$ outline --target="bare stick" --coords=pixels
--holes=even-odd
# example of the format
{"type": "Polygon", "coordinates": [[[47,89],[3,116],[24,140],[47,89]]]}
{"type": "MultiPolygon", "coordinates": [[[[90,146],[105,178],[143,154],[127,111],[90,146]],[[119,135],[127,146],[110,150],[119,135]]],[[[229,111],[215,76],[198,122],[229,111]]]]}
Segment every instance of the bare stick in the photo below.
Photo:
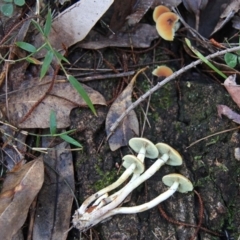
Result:
{"type": "MultiPolygon", "coordinates": [[[[202,63],[202,60],[199,59],[184,67],[179,70],[163,80],[163,81],[160,82],[144,94],[137,100],[129,106],[127,110],[118,118],[112,126],[111,125],[109,136],[108,134],[107,139],[109,139],[113,133],[125,117],[136,107],[143,101],[148,97],[167,83],[174,79],[183,73],[192,68],[196,66],[201,63],[202,63]]],[[[238,51],[240,50],[240,46],[239,46],[224,50],[223,51],[219,51],[206,57],[206,59],[209,59],[217,57],[217,56],[224,55],[225,53],[238,51]]]]}

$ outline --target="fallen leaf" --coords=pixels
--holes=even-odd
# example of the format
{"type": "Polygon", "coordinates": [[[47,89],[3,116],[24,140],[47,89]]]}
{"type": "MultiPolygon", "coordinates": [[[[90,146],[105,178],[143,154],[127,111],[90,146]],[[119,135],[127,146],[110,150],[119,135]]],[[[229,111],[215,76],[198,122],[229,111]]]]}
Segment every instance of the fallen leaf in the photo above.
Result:
{"type": "Polygon", "coordinates": [[[230,2],[228,1],[226,1],[226,3],[222,9],[224,9],[220,16],[219,20],[215,28],[211,34],[212,35],[221,29],[239,10],[240,8],[240,1],[238,0],[234,0],[230,2]]]}
{"type": "Polygon", "coordinates": [[[240,115],[235,112],[228,107],[229,106],[223,105],[217,105],[217,108],[219,117],[221,117],[223,115],[227,117],[237,123],[240,124],[240,115]]]}
{"type": "Polygon", "coordinates": [[[238,105],[239,108],[240,106],[240,85],[237,85],[236,80],[236,74],[232,75],[231,75],[224,81],[224,85],[234,102],[238,105]]]}
{"type": "MultiPolygon", "coordinates": [[[[67,238],[71,215],[72,204],[73,200],[74,186],[74,173],[73,168],[72,155],[70,151],[65,149],[70,149],[69,143],[63,142],[55,147],[53,150],[49,150],[48,154],[44,155],[43,157],[45,164],[45,179],[42,188],[39,193],[38,198],[34,224],[33,229],[33,239],[51,239],[64,240],[67,238]]],[[[47,147],[47,144],[43,146],[43,147],[47,147]]]]}
{"type": "Polygon", "coordinates": [[[22,226],[26,220],[30,205],[38,193],[42,185],[44,177],[44,168],[43,164],[42,157],[40,157],[28,163],[17,169],[13,172],[9,172],[4,182],[2,190],[0,194],[0,239],[12,239],[12,237],[22,226]]]}
{"type": "Polygon", "coordinates": [[[153,7],[155,7],[159,5],[165,5],[171,7],[176,7],[183,2],[181,1],[183,0],[154,0],[153,7]]]}
{"type": "MultiPolygon", "coordinates": [[[[132,110],[123,120],[119,125],[119,126],[115,131],[110,137],[108,140],[109,144],[111,150],[114,151],[123,146],[124,146],[128,145],[128,141],[133,137],[137,135],[139,135],[139,125],[137,117],[135,111],[132,110]]],[[[138,75],[146,69],[145,67],[137,72],[128,85],[124,90],[113,103],[110,108],[106,118],[106,127],[105,125],[107,136],[111,133],[110,130],[111,127],[124,111],[126,111],[128,107],[132,104],[132,97],[133,86],[135,82],[138,75]]]]}
{"type": "Polygon", "coordinates": [[[78,46],[82,48],[91,49],[98,49],[108,47],[131,47],[131,46],[135,48],[146,48],[150,46],[152,41],[159,38],[159,36],[156,30],[156,27],[148,24],[139,24],[141,23],[137,24],[133,31],[125,33],[119,32],[115,34],[110,37],[106,37],[93,30],[89,34],[82,42],[78,43],[78,46]],[[130,40],[131,37],[131,42],[130,40]]]}
{"type": "Polygon", "coordinates": [[[134,7],[134,12],[130,15],[127,17],[128,21],[128,24],[131,26],[136,25],[142,18],[152,5],[154,1],[155,0],[140,0],[138,1],[137,2],[135,9],[134,7]]]}
{"type": "Polygon", "coordinates": [[[131,13],[134,5],[136,4],[137,0],[115,0],[113,4],[113,12],[109,26],[111,30],[115,33],[117,33],[124,25],[126,21],[127,15],[128,17],[131,13]]]}
{"type": "MultiPolygon", "coordinates": [[[[21,119],[25,116],[34,105],[46,92],[49,87],[52,77],[46,76],[39,84],[19,91],[9,97],[9,121],[15,126],[22,128],[47,128],[50,126],[49,119],[51,111],[52,110],[56,113],[57,125],[58,128],[67,128],[70,124],[69,115],[71,110],[75,107],[82,105],[86,106],[86,104],[77,91],[72,87],[70,83],[66,81],[64,77],[57,76],[57,80],[51,92],[51,94],[47,95],[44,99],[34,110],[24,122],[20,123],[21,119]]],[[[93,104],[107,105],[103,96],[98,92],[87,86],[83,84],[82,85],[87,93],[91,100],[93,104]]],[[[35,82],[39,83],[39,79],[35,79],[35,82]]]]}
{"type": "MultiPolygon", "coordinates": [[[[63,44],[67,48],[80,41],[84,39],[89,32],[111,5],[113,2],[113,0],[104,0],[100,1],[92,0],[81,0],[74,4],[56,17],[53,21],[51,31],[49,36],[49,40],[53,48],[57,50],[62,50],[63,44]]],[[[34,46],[39,47],[45,42],[41,36],[36,36],[34,46]]],[[[39,57],[43,57],[47,51],[45,50],[39,52],[36,56],[39,57]]]]}

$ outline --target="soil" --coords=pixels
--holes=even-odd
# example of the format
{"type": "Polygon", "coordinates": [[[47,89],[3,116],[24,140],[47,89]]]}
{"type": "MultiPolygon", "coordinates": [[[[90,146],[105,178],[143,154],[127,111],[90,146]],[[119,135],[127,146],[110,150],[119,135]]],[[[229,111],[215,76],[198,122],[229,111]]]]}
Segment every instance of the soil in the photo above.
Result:
{"type": "MultiPolygon", "coordinates": [[[[209,137],[212,134],[239,126],[228,119],[219,117],[217,111],[217,104],[224,104],[237,111],[237,108],[224,88],[218,83],[214,82],[200,71],[192,71],[166,85],[151,96],[149,111],[147,115],[148,121],[144,130],[143,136],[155,143],[164,142],[176,149],[183,157],[183,165],[178,167],[164,166],[151,178],[135,190],[124,204],[124,206],[134,206],[142,204],[151,200],[167,189],[161,180],[164,175],[171,173],[179,173],[190,179],[194,185],[194,189],[200,194],[203,204],[204,210],[202,226],[223,236],[215,236],[202,230],[198,233],[197,238],[206,240],[238,238],[240,231],[240,194],[239,190],[240,178],[240,163],[234,156],[235,148],[239,147],[240,135],[237,129],[209,137]],[[204,137],[208,138],[189,147],[192,143],[204,137]]],[[[128,146],[114,152],[110,150],[106,140],[105,127],[105,119],[109,107],[97,107],[98,117],[93,116],[89,109],[75,109],[71,115],[72,127],[84,128],[83,132],[79,134],[78,139],[84,146],[83,150],[75,155],[75,163],[77,192],[80,203],[90,195],[113,182],[119,175],[117,165],[121,164],[122,156],[132,153],[128,146]]],[[[175,239],[182,240],[191,239],[196,228],[173,224],[165,219],[159,212],[158,208],[156,207],[148,211],[137,214],[115,216],[108,220],[95,226],[93,231],[94,239],[129,239],[133,240],[146,239],[175,239]]],[[[181,222],[197,225],[200,220],[199,208],[200,204],[197,196],[192,192],[187,194],[177,193],[161,204],[162,209],[166,212],[167,216],[181,222]]],[[[101,92],[106,98],[111,96],[117,84],[117,80],[106,80],[91,82],[90,86],[101,92]]],[[[141,75],[136,82],[136,90],[144,92],[150,87],[147,79],[141,75]]],[[[144,117],[141,107],[135,109],[138,116],[141,131],[143,124],[144,117]]],[[[147,169],[155,160],[145,159],[147,169]]],[[[146,73],[151,78],[152,66],[146,73]]],[[[146,101],[140,106],[146,110],[146,101]]],[[[82,237],[88,240],[87,234],[82,237]]],[[[76,236],[74,230],[71,235],[76,236]]]]}

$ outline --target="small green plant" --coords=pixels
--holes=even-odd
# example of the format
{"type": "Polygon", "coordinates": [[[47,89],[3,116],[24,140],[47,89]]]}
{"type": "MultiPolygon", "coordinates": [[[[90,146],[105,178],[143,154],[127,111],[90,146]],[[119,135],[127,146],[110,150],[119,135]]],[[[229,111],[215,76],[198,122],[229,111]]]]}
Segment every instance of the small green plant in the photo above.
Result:
{"type": "Polygon", "coordinates": [[[205,57],[196,49],[193,47],[189,39],[185,38],[185,41],[187,45],[198,58],[207,65],[218,74],[224,78],[225,79],[228,77],[218,69],[205,57]]]}
{"type": "Polygon", "coordinates": [[[226,63],[229,67],[234,68],[236,67],[239,62],[240,64],[240,56],[238,52],[236,53],[238,54],[231,53],[227,53],[224,55],[224,59],[226,63]]]}
{"type": "Polygon", "coordinates": [[[3,3],[1,5],[0,12],[4,14],[4,15],[8,17],[12,16],[14,7],[13,3],[14,4],[17,6],[23,6],[25,4],[25,0],[3,0],[3,3]]]}
{"type": "Polygon", "coordinates": [[[82,145],[77,141],[68,135],[69,131],[68,132],[64,132],[59,134],[57,134],[57,128],[56,113],[53,111],[51,111],[50,116],[50,130],[51,136],[55,137],[58,136],[64,140],[65,141],[71,144],[80,148],[82,148],[82,145]]]}
{"type": "Polygon", "coordinates": [[[29,61],[31,63],[37,64],[41,64],[42,66],[40,72],[40,79],[42,79],[46,74],[48,70],[53,59],[56,59],[62,70],[70,83],[77,91],[95,115],[96,115],[96,111],[88,95],[82,86],[74,76],[68,74],[64,67],[62,63],[62,61],[69,63],[69,61],[60,53],[54,49],[48,39],[50,33],[52,21],[52,17],[50,9],[47,14],[46,21],[44,27],[41,27],[39,23],[33,19],[32,22],[35,27],[43,37],[44,39],[44,44],[37,49],[35,46],[26,42],[16,42],[15,44],[19,47],[30,53],[29,55],[24,58],[18,60],[18,61],[25,60],[29,61]],[[44,59],[42,63],[33,57],[33,55],[40,51],[40,50],[45,49],[47,53],[46,54],[44,59]]]}

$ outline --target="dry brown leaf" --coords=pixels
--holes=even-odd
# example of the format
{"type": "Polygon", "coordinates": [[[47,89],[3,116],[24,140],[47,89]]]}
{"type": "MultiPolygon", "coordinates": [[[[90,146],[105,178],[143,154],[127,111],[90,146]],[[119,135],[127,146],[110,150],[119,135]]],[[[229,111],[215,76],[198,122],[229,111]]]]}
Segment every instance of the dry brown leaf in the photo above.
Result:
{"type": "MultiPolygon", "coordinates": [[[[130,139],[136,135],[139,135],[139,125],[137,117],[135,111],[132,110],[123,120],[119,125],[119,126],[111,136],[108,140],[109,141],[109,145],[111,150],[114,151],[123,146],[129,145],[128,144],[129,139],[130,139]]],[[[111,134],[110,129],[111,127],[114,123],[120,116],[132,103],[132,96],[133,86],[139,73],[143,72],[146,68],[143,68],[137,72],[129,84],[125,89],[118,97],[114,102],[110,108],[106,118],[106,127],[105,125],[107,135],[111,134]]]]}
{"type": "Polygon", "coordinates": [[[38,193],[42,185],[44,177],[44,168],[43,164],[42,157],[40,157],[34,160],[11,172],[9,172],[4,182],[2,190],[0,194],[0,239],[12,239],[12,237],[22,226],[26,220],[29,208],[32,202],[38,193]]]}
{"type": "Polygon", "coordinates": [[[51,239],[64,240],[67,238],[71,215],[72,204],[73,200],[74,186],[74,174],[73,169],[72,156],[71,152],[65,149],[70,149],[69,143],[63,142],[55,147],[54,149],[48,152],[48,154],[44,155],[45,169],[45,179],[41,191],[39,192],[34,224],[33,231],[33,239],[51,239]]]}
{"type": "MultiPolygon", "coordinates": [[[[92,28],[107,10],[112,4],[114,0],[95,1],[97,0],[81,0],[74,4],[68,8],[63,12],[56,17],[53,21],[51,30],[49,40],[53,48],[59,50],[63,50],[63,44],[67,48],[80,41],[83,40],[92,28]]],[[[35,37],[35,41],[34,46],[39,47],[44,43],[43,39],[40,35],[35,37]]],[[[46,51],[44,50],[37,54],[37,57],[44,57],[46,51]]]]}
{"type": "Polygon", "coordinates": [[[236,80],[236,74],[232,75],[231,75],[224,81],[224,85],[234,102],[238,105],[239,108],[240,106],[240,85],[237,85],[236,80]]]}
{"type": "Polygon", "coordinates": [[[219,118],[220,117],[223,115],[227,117],[237,123],[240,124],[240,115],[235,112],[228,107],[229,106],[223,105],[219,105],[217,106],[219,118]]]}
{"type": "MultiPolygon", "coordinates": [[[[44,98],[44,99],[34,110],[30,115],[23,123],[19,123],[21,120],[29,111],[34,105],[46,92],[49,87],[50,83],[52,77],[47,76],[40,82],[41,84],[25,89],[21,90],[14,94],[9,97],[9,121],[15,126],[22,128],[49,128],[49,116],[52,109],[56,114],[57,120],[57,128],[67,128],[70,124],[69,115],[71,110],[75,107],[82,105],[86,106],[86,104],[77,91],[72,87],[70,83],[65,81],[64,77],[58,76],[57,79],[62,81],[58,81],[55,83],[50,95],[44,98]],[[45,84],[44,82],[49,82],[45,84]]],[[[93,104],[107,105],[103,96],[98,92],[87,86],[83,84],[82,85],[90,98],[93,104]]],[[[39,83],[38,78],[35,82],[39,83]]]]}
{"type": "Polygon", "coordinates": [[[102,35],[95,31],[91,31],[87,37],[80,43],[77,45],[80,47],[90,49],[98,49],[108,47],[131,47],[131,46],[135,48],[146,48],[150,46],[152,41],[155,39],[159,38],[159,36],[156,30],[156,27],[148,24],[144,24],[138,23],[140,24],[137,24],[133,31],[125,33],[119,32],[118,31],[115,35],[111,35],[110,39],[109,37],[102,36],[102,35]]]}

